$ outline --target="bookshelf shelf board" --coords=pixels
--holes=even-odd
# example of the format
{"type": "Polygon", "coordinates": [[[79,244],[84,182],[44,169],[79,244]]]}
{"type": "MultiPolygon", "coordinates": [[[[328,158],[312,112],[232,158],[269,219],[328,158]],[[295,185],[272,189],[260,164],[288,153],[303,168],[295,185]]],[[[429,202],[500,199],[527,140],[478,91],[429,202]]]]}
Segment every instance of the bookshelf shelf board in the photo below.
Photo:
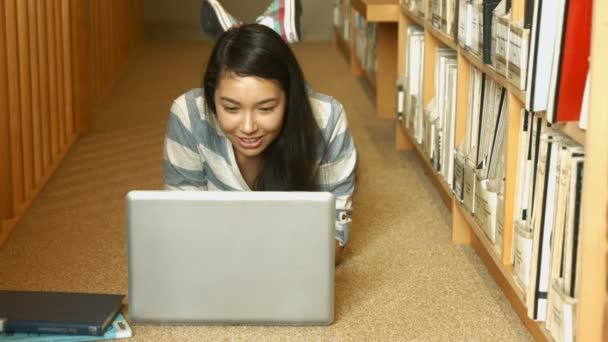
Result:
{"type": "Polygon", "coordinates": [[[516,282],[514,270],[512,265],[504,265],[495,251],[494,245],[488,238],[483,230],[477,223],[469,212],[462,204],[455,201],[457,209],[466,220],[470,228],[474,233],[475,239],[481,246],[474,243],[472,245],[477,252],[481,259],[485,262],[488,269],[509,300],[522,321],[527,327],[536,340],[553,341],[549,331],[545,327],[543,322],[536,322],[528,317],[525,302],[525,293],[516,282]]]}
{"type": "Polygon", "coordinates": [[[409,18],[412,21],[424,28],[425,27],[424,18],[424,17],[419,16],[419,15],[408,10],[405,4],[401,4],[401,10],[402,14],[409,18]]]}
{"type": "Polygon", "coordinates": [[[456,51],[458,51],[458,45],[454,39],[455,38],[451,37],[445,33],[435,27],[431,24],[431,23],[427,22],[425,24],[426,30],[430,32],[432,36],[439,40],[442,44],[456,51]]]}
{"type": "Polygon", "coordinates": [[[525,101],[526,95],[525,91],[520,89],[516,86],[515,85],[510,83],[509,86],[509,92],[514,95],[517,100],[523,104],[525,104],[525,101]]]}
{"type": "MultiPolygon", "coordinates": [[[[473,65],[506,89],[510,89],[510,83],[506,77],[500,74],[490,65],[484,64],[480,57],[476,55],[471,52],[464,49],[459,49],[460,53],[473,65]]],[[[525,97],[522,99],[517,98],[523,103],[525,103],[525,97]]]]}
{"type": "Polygon", "coordinates": [[[585,140],[586,135],[585,131],[580,128],[578,122],[567,122],[565,123],[558,123],[553,126],[555,127],[563,132],[575,141],[581,145],[585,145],[585,140]]]}
{"type": "Polygon", "coordinates": [[[442,199],[450,211],[452,210],[453,193],[449,185],[444,181],[442,176],[438,174],[424,155],[424,151],[422,150],[422,146],[416,143],[409,134],[403,125],[401,121],[397,121],[396,124],[400,129],[401,134],[404,134],[411,141],[415,148],[416,153],[418,157],[422,162],[426,171],[430,176],[431,180],[440,193],[442,199]]]}
{"type": "Polygon", "coordinates": [[[350,52],[349,43],[345,40],[340,32],[339,28],[335,27],[334,30],[334,37],[336,45],[338,49],[343,55],[346,59],[348,62],[350,59],[350,52]]]}
{"type": "Polygon", "coordinates": [[[399,0],[352,0],[352,7],[369,22],[398,22],[399,18],[399,0]]]}
{"type": "MultiPolygon", "coordinates": [[[[586,139],[586,132],[580,128],[578,122],[563,122],[561,123],[556,123],[552,125],[552,127],[562,132],[576,142],[584,146],[586,139]]],[[[536,112],[545,120],[547,119],[546,112],[536,112]]]]}

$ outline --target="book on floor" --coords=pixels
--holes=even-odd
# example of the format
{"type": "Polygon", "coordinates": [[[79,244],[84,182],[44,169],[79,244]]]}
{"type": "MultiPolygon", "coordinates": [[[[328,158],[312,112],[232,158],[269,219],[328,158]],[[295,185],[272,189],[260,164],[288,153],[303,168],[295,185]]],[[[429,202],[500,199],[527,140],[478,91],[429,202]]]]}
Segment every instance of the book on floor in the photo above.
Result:
{"type": "Polygon", "coordinates": [[[112,294],[104,294],[31,291],[19,291],[1,290],[0,295],[0,332],[12,332],[58,334],[84,335],[101,336],[122,306],[124,295],[112,294]]]}
{"type": "Polygon", "coordinates": [[[0,333],[0,340],[4,342],[60,342],[91,341],[108,340],[129,338],[133,336],[132,330],[128,322],[122,314],[118,313],[112,322],[102,336],[80,335],[43,334],[35,333],[0,333]]]}

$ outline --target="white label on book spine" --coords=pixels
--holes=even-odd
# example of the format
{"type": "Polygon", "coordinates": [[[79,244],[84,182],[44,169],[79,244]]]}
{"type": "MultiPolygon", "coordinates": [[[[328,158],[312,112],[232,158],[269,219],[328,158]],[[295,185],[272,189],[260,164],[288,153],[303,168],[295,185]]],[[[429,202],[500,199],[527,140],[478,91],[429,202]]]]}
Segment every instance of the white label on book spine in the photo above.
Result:
{"type": "Polygon", "coordinates": [[[515,224],[515,235],[514,242],[515,246],[514,261],[514,266],[515,272],[524,290],[528,287],[531,267],[531,260],[533,244],[532,233],[525,228],[525,224],[521,224],[520,221],[515,224]]]}

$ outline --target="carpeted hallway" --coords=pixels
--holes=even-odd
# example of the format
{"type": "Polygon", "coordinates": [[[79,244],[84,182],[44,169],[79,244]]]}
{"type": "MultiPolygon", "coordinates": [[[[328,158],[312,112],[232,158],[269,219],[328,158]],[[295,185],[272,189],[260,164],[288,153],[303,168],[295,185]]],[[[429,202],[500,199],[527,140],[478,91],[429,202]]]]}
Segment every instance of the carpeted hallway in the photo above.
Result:
{"type": "MultiPolygon", "coordinates": [[[[318,341],[396,341],[409,340],[432,341],[523,341],[532,339],[491,276],[471,248],[451,245],[450,215],[413,152],[397,152],[394,148],[394,122],[375,119],[371,100],[361,84],[352,77],[345,60],[331,44],[307,42],[294,47],[310,84],[317,90],[336,97],[346,108],[360,157],[350,242],[342,263],[336,270],[335,323],[328,327],[204,327],[134,326],[134,341],[199,341],[203,340],[318,341]]],[[[202,71],[211,47],[197,42],[170,42],[148,41],[141,48],[105,103],[94,114],[91,133],[80,140],[73,148],[0,252],[0,289],[11,289],[120,293],[127,294],[127,257],[124,195],[131,189],[162,189],[161,161],[164,126],[172,100],[191,88],[199,86],[202,71]]]]}

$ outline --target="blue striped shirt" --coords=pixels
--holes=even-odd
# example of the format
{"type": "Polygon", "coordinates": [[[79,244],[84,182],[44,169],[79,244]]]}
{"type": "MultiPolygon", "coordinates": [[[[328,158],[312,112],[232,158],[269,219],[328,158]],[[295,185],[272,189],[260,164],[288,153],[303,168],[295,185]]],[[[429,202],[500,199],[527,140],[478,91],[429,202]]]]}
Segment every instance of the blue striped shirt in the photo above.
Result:
{"type": "MultiPolygon", "coordinates": [[[[177,190],[251,191],[241,174],[236,161],[232,145],[216,123],[206,120],[204,99],[201,88],[196,88],[182,95],[173,102],[167,126],[164,148],[163,174],[166,190],[177,190]]],[[[317,149],[315,168],[318,190],[332,192],[336,198],[336,238],[341,246],[345,246],[348,240],[352,209],[352,196],[355,186],[355,171],[357,163],[357,153],[351,133],[348,127],[347,118],[342,105],[332,97],[315,92],[308,87],[310,104],[322,138],[317,149]]]]}

